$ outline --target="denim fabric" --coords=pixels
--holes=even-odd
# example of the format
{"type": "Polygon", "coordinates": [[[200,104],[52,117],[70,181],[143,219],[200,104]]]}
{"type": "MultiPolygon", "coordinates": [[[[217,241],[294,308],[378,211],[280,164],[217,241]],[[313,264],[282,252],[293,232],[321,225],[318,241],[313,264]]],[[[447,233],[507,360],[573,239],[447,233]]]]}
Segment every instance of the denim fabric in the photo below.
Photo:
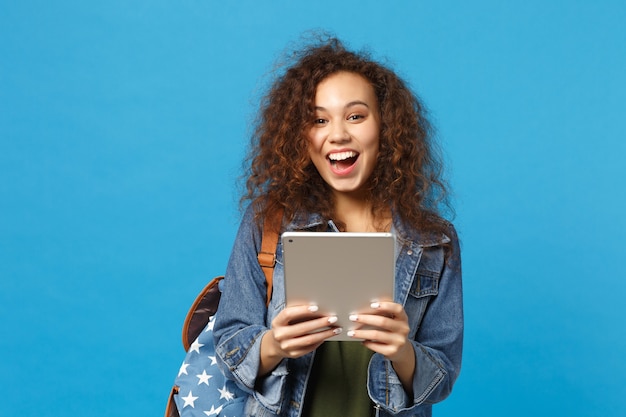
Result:
{"type": "MultiPolygon", "coordinates": [[[[403,304],[409,317],[410,331],[409,339],[413,341],[416,361],[416,369],[413,385],[413,398],[408,397],[390,362],[380,354],[374,354],[368,367],[368,392],[376,407],[378,416],[432,416],[431,405],[447,397],[460,371],[463,339],[463,311],[460,254],[457,236],[452,225],[448,236],[425,235],[405,225],[398,216],[394,215],[393,231],[396,235],[396,252],[395,301],[403,304]]],[[[261,232],[254,221],[252,209],[248,209],[240,226],[222,285],[222,296],[214,330],[217,359],[225,374],[251,395],[246,404],[246,416],[283,416],[296,417],[300,415],[314,352],[297,359],[285,359],[269,375],[257,378],[260,361],[260,341],[273,319],[285,307],[283,256],[280,241],[277,250],[277,262],[274,270],[273,295],[269,306],[265,306],[266,294],[265,278],[256,258],[261,242],[261,232]]],[[[322,220],[319,215],[299,215],[284,230],[319,230],[322,220]]],[[[329,222],[328,231],[337,231],[333,224],[329,222]]]]}

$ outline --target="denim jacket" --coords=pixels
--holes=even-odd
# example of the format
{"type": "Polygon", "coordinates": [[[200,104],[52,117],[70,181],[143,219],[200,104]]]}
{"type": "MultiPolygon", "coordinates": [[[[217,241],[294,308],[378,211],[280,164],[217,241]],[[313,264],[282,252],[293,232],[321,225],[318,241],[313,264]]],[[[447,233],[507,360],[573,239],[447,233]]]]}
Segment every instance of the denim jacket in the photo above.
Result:
{"type": "MultiPolygon", "coordinates": [[[[368,368],[368,394],[375,405],[378,416],[432,416],[431,406],[448,396],[460,371],[463,339],[463,312],[460,256],[458,240],[454,228],[450,226],[449,236],[423,235],[403,223],[398,215],[394,215],[393,230],[396,235],[396,248],[395,301],[403,305],[409,318],[410,331],[409,336],[414,348],[416,362],[412,399],[407,395],[389,360],[377,353],[373,355],[368,368]]],[[[262,336],[270,328],[272,320],[285,307],[283,256],[280,241],[277,249],[271,303],[266,307],[266,289],[265,278],[256,257],[261,245],[261,233],[253,218],[253,211],[249,208],[245,214],[238,232],[222,284],[222,296],[214,328],[217,361],[227,377],[233,379],[244,390],[250,394],[245,407],[246,416],[300,416],[308,380],[315,352],[296,359],[285,359],[268,375],[257,377],[260,361],[260,344],[262,336]]],[[[284,230],[318,230],[323,221],[319,215],[298,215],[290,224],[284,225],[284,230]]],[[[329,221],[329,231],[338,229],[329,221]]]]}

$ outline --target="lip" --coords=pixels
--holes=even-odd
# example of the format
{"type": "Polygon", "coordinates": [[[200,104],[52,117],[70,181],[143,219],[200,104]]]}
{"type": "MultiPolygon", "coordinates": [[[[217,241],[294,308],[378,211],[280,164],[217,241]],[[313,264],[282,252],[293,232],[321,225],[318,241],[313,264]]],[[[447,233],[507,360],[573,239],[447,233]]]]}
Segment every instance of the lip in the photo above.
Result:
{"type": "Polygon", "coordinates": [[[350,174],[354,170],[358,163],[359,159],[360,153],[353,149],[343,148],[345,149],[340,149],[334,150],[328,153],[326,157],[331,171],[336,175],[341,176],[345,176],[350,174]],[[344,161],[351,158],[355,158],[354,162],[350,165],[344,168],[340,168],[338,164],[332,162],[339,160],[344,161]],[[345,154],[337,159],[332,157],[340,155],[338,154],[345,154]]]}

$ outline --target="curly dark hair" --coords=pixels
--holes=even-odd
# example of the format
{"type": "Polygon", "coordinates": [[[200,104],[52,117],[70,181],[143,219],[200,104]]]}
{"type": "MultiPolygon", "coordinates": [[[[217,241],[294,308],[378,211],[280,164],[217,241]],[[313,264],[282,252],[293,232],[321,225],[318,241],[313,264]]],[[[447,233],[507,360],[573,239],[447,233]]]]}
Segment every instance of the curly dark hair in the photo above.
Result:
{"type": "Polygon", "coordinates": [[[371,83],[378,100],[381,122],[379,159],[368,183],[370,199],[375,217],[391,208],[412,226],[422,231],[443,232],[447,227],[440,210],[444,206],[451,210],[447,196],[447,188],[442,176],[442,163],[440,155],[432,139],[432,128],[426,117],[426,111],[420,100],[394,72],[370,58],[367,53],[349,51],[338,39],[331,37],[316,42],[291,54],[285,70],[280,73],[261,102],[246,164],[246,191],[241,202],[250,202],[257,208],[257,220],[279,207],[283,207],[287,220],[300,211],[319,213],[327,219],[333,218],[334,202],[329,187],[318,173],[309,156],[307,139],[305,133],[314,119],[314,100],[318,84],[329,76],[339,72],[351,72],[361,75],[371,83]]]}

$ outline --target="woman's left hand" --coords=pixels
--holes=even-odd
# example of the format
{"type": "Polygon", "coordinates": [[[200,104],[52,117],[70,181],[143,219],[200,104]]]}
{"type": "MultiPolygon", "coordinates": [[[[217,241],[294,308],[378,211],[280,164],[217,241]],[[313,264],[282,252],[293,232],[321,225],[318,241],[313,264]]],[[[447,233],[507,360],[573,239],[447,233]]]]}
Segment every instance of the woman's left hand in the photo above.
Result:
{"type": "Polygon", "coordinates": [[[412,343],[408,340],[409,328],[408,317],[402,305],[392,302],[382,301],[372,303],[370,309],[350,316],[351,321],[358,324],[355,329],[349,331],[348,335],[356,339],[363,339],[363,344],[372,351],[382,354],[391,361],[393,366],[405,389],[409,394],[411,391],[413,376],[415,369],[415,355],[412,343]]]}

